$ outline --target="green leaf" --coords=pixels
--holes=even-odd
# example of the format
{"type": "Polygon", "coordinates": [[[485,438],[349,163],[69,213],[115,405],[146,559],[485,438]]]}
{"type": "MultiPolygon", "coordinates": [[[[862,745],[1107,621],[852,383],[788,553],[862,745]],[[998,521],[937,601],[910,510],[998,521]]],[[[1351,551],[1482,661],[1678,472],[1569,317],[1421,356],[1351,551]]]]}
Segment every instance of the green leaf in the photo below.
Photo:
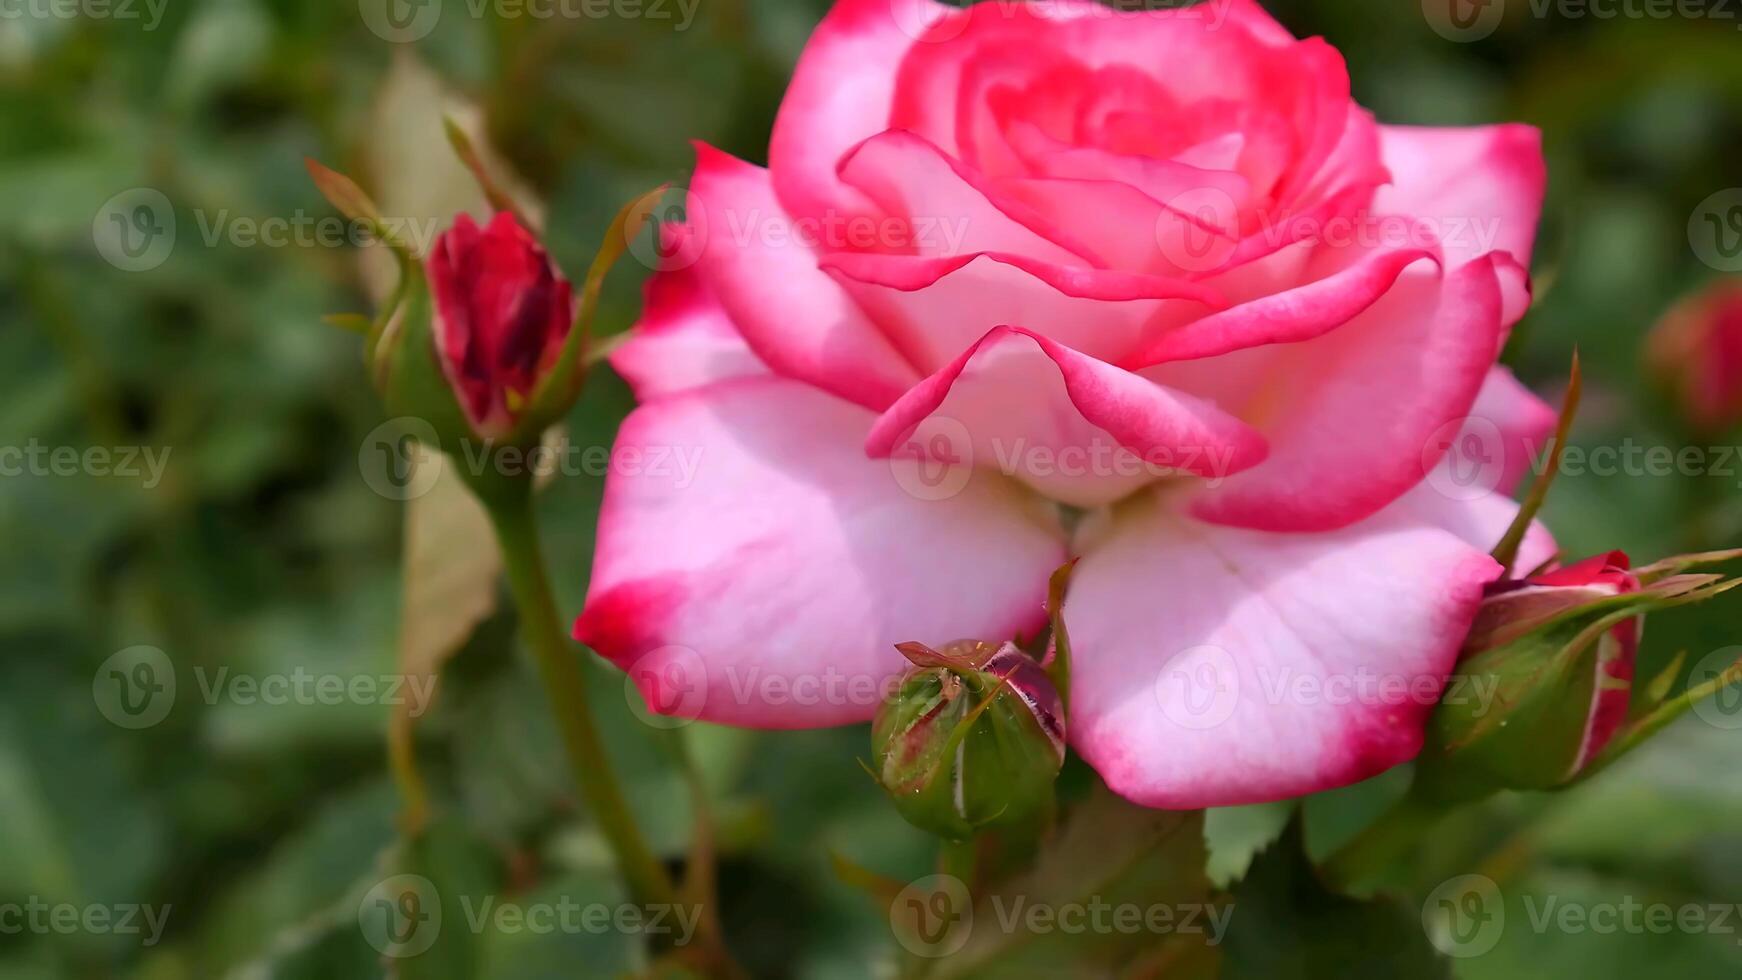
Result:
{"type": "Polygon", "coordinates": [[[1164,946],[1196,947],[1220,938],[1217,925],[1226,909],[1211,911],[1200,811],[1166,811],[1137,807],[1099,786],[1068,817],[1041,849],[1031,870],[975,896],[971,930],[961,951],[941,960],[935,977],[1054,977],[1099,967],[1106,972],[1164,946]],[[1117,928],[1117,915],[1138,916],[1135,927],[1117,928]],[[1088,926],[1080,932],[1067,931],[1067,919],[1074,916],[1088,926]]]}
{"type": "Polygon", "coordinates": [[[1208,854],[1207,872],[1212,883],[1217,887],[1226,887],[1244,876],[1256,855],[1279,839],[1297,808],[1291,800],[1272,803],[1235,807],[1219,807],[1206,810],[1204,833],[1208,854]]]}
{"type": "Polygon", "coordinates": [[[1363,901],[1337,895],[1324,886],[1306,854],[1301,820],[1295,819],[1279,841],[1258,857],[1233,895],[1234,914],[1224,950],[1224,980],[1322,980],[1331,976],[1346,980],[1450,980],[1450,963],[1431,946],[1417,910],[1390,899],[1363,901]]]}

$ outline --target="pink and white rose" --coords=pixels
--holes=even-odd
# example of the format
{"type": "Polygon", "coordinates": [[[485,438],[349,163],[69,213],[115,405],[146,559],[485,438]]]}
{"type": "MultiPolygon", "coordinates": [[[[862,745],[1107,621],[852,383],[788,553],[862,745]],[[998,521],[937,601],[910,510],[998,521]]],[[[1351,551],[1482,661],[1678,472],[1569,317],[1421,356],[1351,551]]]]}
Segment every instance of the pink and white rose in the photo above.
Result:
{"type": "MultiPolygon", "coordinates": [[[[765,169],[700,145],[684,225],[670,226],[642,321],[612,359],[643,403],[621,428],[618,452],[700,448],[694,480],[652,468],[615,474],[607,487],[589,596],[575,635],[630,673],[652,706],[729,724],[783,729],[865,722],[878,707],[863,685],[799,687],[820,676],[884,682],[905,668],[896,642],[998,641],[1041,628],[1049,572],[1080,557],[1066,608],[1076,656],[1067,727],[1071,743],[1117,792],[1146,805],[1185,808],[1284,798],[1361,780],[1416,755],[1427,717],[1498,566],[1487,554],[1517,511],[1500,492],[1444,493],[1429,476],[1473,415],[1509,457],[1552,426],[1553,413],[1494,365],[1507,331],[1529,305],[1528,265],[1546,178],[1536,130],[1519,125],[1450,129],[1382,125],[1352,100],[1343,58],[1322,39],[1297,40],[1250,0],[1165,11],[1119,12],[1081,0],[952,8],[921,0],[839,0],[810,40],[779,112],[765,169]]],[[[1537,532],[1520,563],[1531,568],[1554,550],[1537,532]]]]}

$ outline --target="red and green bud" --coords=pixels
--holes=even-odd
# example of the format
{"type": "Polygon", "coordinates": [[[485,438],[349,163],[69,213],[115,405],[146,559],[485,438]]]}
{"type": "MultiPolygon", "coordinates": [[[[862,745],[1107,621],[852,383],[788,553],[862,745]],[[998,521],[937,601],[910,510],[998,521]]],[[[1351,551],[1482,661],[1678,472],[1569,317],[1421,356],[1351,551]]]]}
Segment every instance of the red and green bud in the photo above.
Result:
{"type": "Polygon", "coordinates": [[[1678,575],[1681,569],[1716,556],[1695,556],[1632,571],[1627,555],[1617,551],[1523,579],[1496,583],[1485,598],[1467,640],[1457,672],[1470,683],[1455,686],[1462,696],[1444,700],[1430,721],[1426,746],[1417,762],[1416,791],[1435,802],[1464,802],[1502,790],[1550,790],[1570,785],[1612,759],[1645,706],[1636,695],[1634,677],[1644,615],[1653,610],[1703,600],[1736,585],[1717,575],[1678,575]]]}
{"type": "Polygon", "coordinates": [[[915,666],[901,681],[898,690],[881,708],[872,727],[876,775],[904,817],[917,826],[952,840],[964,840],[988,829],[1032,826],[1052,813],[1055,781],[1065,756],[1064,712],[1060,696],[1042,665],[1013,644],[960,641],[937,651],[914,642],[897,646],[915,666]]]}
{"type": "Polygon", "coordinates": [[[575,314],[572,290],[534,237],[508,211],[500,211],[481,231],[468,214],[459,215],[451,229],[438,237],[425,268],[435,296],[434,346],[445,375],[475,433],[485,439],[503,436],[515,428],[539,386],[560,357],[575,314]]]}
{"type": "MultiPolygon", "coordinates": [[[[485,451],[536,446],[548,428],[562,419],[577,400],[586,361],[589,329],[605,276],[664,189],[657,189],[625,206],[618,214],[578,293],[563,277],[507,197],[490,180],[467,142],[450,126],[456,150],[477,175],[496,212],[483,229],[464,213],[439,237],[426,260],[395,238],[370,198],[352,180],[311,160],[307,165],[318,188],[341,213],[370,227],[400,262],[400,282],[374,318],[346,315],[328,320],[366,334],[365,353],[372,378],[391,414],[427,421],[449,454],[468,443],[482,443],[485,451]]],[[[467,473],[475,490],[489,497],[520,479],[467,473]]]]}
{"type": "Polygon", "coordinates": [[[1715,435],[1742,424],[1742,280],[1724,280],[1698,292],[1666,313],[1650,334],[1646,352],[1649,365],[1661,384],[1670,392],[1683,418],[1698,432],[1715,435]]]}

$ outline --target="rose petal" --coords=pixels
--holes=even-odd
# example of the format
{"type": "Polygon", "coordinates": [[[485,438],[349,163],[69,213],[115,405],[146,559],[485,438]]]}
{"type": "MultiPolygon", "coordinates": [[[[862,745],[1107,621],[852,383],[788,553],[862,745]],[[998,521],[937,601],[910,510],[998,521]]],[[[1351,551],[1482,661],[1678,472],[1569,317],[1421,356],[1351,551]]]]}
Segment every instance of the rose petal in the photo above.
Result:
{"type": "Polygon", "coordinates": [[[695,269],[753,351],[775,372],[809,382],[876,411],[886,407],[919,378],[837,284],[817,266],[818,257],[807,242],[819,232],[788,217],[773,194],[768,172],[698,143],[698,163],[689,196],[690,221],[704,242],[695,269]]]}
{"type": "MultiPolygon", "coordinates": [[[[645,283],[643,313],[628,338],[609,355],[610,364],[629,383],[638,400],[645,401],[736,378],[769,374],[768,369],[752,352],[717,301],[691,268],[655,272],[645,283]]],[[[663,230],[668,242],[667,255],[682,252],[676,243],[687,234],[681,226],[668,226],[663,230]]]]}
{"type": "Polygon", "coordinates": [[[1186,809],[1280,800],[1353,783],[1408,760],[1419,751],[1424,727],[1497,564],[1452,535],[1387,513],[1332,533],[1283,535],[1208,526],[1190,520],[1159,495],[1123,510],[1112,526],[1091,530],[1065,606],[1074,650],[1070,727],[1072,743],[1114,790],[1142,805],[1186,809]]]}
{"type": "Polygon", "coordinates": [[[1381,154],[1395,181],[1376,195],[1374,206],[1378,213],[1405,215],[1433,222],[1450,263],[1469,262],[1494,250],[1508,253],[1515,262],[1501,267],[1507,327],[1518,321],[1529,304],[1528,272],[1547,182],[1540,131],[1528,125],[1509,124],[1466,128],[1380,126],[1381,154]]]}
{"type": "Polygon", "coordinates": [[[942,453],[923,438],[914,449],[936,460],[996,468],[1058,501],[1086,508],[1109,503],[1158,478],[1183,473],[1218,479],[1255,465],[1265,454],[1264,441],[1247,427],[1204,401],[1158,386],[1138,376],[1055,343],[1031,331],[1002,325],[992,330],[948,366],[916,386],[879,418],[866,443],[866,452],[881,458],[898,452],[915,433],[945,440],[942,453]]]}
{"type": "Polygon", "coordinates": [[[1382,299],[1343,326],[1307,343],[1251,348],[1218,358],[1166,364],[1145,371],[1145,376],[1216,400],[1265,434],[1272,447],[1272,456],[1263,464],[1202,495],[1193,512],[1213,522],[1274,531],[1330,530],[1372,515],[1420,481],[1437,464],[1446,426],[1468,414],[1497,354],[1501,334],[1499,289],[1492,261],[1483,258],[1442,278],[1432,269],[1409,269],[1382,299]]]}
{"type": "Polygon", "coordinates": [[[588,603],[576,626],[576,637],[630,672],[655,711],[750,727],[810,727],[862,721],[874,714],[883,683],[906,664],[892,644],[911,640],[939,646],[961,638],[1011,637],[1041,625],[1047,574],[1064,559],[1061,532],[1032,513],[1028,495],[996,475],[973,472],[946,497],[918,479],[915,462],[867,459],[862,447],[872,414],[788,379],[767,378],[721,384],[645,405],[630,416],[619,435],[602,513],[588,603]]]}
{"type": "Polygon", "coordinates": [[[865,193],[888,214],[905,218],[912,231],[900,243],[925,256],[946,256],[968,251],[1009,252],[1063,265],[1106,265],[1088,247],[1076,242],[1040,214],[1000,192],[937,147],[912,133],[892,130],[866,140],[844,158],[839,169],[843,181],[865,193]]]}
{"type": "Polygon", "coordinates": [[[835,167],[848,150],[870,136],[888,129],[899,62],[927,27],[953,9],[929,0],[838,0],[810,38],[797,65],[774,124],[769,153],[777,194],[789,213],[802,216],[857,215],[873,209],[854,189],[842,185],[835,167]]]}
{"type": "Polygon", "coordinates": [[[1186,281],[1081,268],[1065,268],[1013,255],[978,253],[936,259],[856,253],[835,253],[822,264],[876,320],[912,363],[935,371],[994,326],[1016,323],[1092,356],[1113,362],[1125,358],[1145,335],[1167,325],[1183,322],[1224,305],[1214,292],[1186,281]]]}
{"type": "Polygon", "coordinates": [[[1419,261],[1433,259],[1432,252],[1420,249],[1380,249],[1365,253],[1343,269],[1321,278],[1310,278],[1306,284],[1216,313],[1157,336],[1133,361],[1139,365],[1211,357],[1265,344],[1294,343],[1318,338],[1368,309],[1390,290],[1407,267],[1419,261]]]}

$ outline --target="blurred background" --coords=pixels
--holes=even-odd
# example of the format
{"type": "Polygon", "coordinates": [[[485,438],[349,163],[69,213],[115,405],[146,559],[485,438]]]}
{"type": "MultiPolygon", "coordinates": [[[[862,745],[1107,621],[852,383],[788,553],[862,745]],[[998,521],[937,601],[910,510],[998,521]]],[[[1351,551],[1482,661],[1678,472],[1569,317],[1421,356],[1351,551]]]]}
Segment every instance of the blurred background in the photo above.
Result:
{"type": "MultiPolygon", "coordinates": [[[[344,239],[302,167],[310,155],[355,176],[396,214],[440,216],[478,203],[441,139],[443,110],[469,121],[539,202],[557,261],[578,276],[619,204],[658,182],[685,180],[696,138],[760,163],[785,79],[825,4],[817,0],[621,0],[563,7],[477,0],[0,0],[0,447],[0,549],[0,906],[37,911],[24,929],[0,919],[0,978],[377,977],[385,967],[358,927],[358,901],[380,877],[402,807],[386,757],[390,725],[415,740],[422,778],[491,893],[524,903],[550,895],[615,902],[606,853],[574,798],[507,604],[453,582],[494,581],[491,553],[464,507],[432,494],[409,529],[402,494],[370,478],[370,437],[381,419],[354,336],[321,323],[322,314],[370,309],[380,251],[344,239]],[[448,655],[433,706],[388,681],[448,655]]],[[[1349,60],[1357,97],[1384,121],[1447,125],[1521,119],[1543,128],[1552,180],[1536,261],[1538,300],[1505,355],[1524,380],[1556,399],[1577,344],[1589,389],[1576,440],[1582,447],[1709,447],[1707,462],[1669,474],[1628,465],[1566,473],[1546,512],[1570,555],[1624,547],[1642,562],[1693,548],[1742,547],[1741,432],[1693,428],[1645,367],[1646,332],[1673,303],[1741,268],[1742,150],[1742,4],[1583,4],[1501,0],[1462,11],[1442,1],[1270,0],[1269,7],[1299,35],[1325,35],[1349,60]]],[[[1457,977],[1730,977],[1742,970],[1742,911],[1725,932],[1531,929],[1542,895],[1573,903],[1742,902],[1742,705],[1717,701],[1596,782],[1561,796],[1505,797],[1446,822],[1409,889],[1477,868],[1503,884],[1509,925],[1493,950],[1456,962],[1457,977]]],[[[933,845],[901,822],[854,760],[869,752],[864,729],[768,735],[693,726],[690,735],[714,797],[726,931],[756,977],[869,977],[891,947],[887,912],[835,880],[831,850],[899,877],[926,873],[933,845]]],[[[616,672],[598,666],[594,694],[633,797],[659,847],[678,855],[692,818],[680,773],[649,739],[616,672]]],[[[641,965],[635,937],[482,930],[473,975],[500,979],[620,975],[641,965]]],[[[541,496],[549,556],[566,614],[581,604],[602,480],[564,475],[541,496]]],[[[1642,677],[1686,651],[1688,668],[1737,658],[1739,602],[1723,600],[1651,621],[1642,677]]],[[[624,384],[601,368],[568,425],[576,444],[606,446],[631,403],[624,384]]],[[[1311,801],[1315,847],[1365,820],[1383,786],[1364,786],[1311,801]]],[[[645,267],[627,258],[610,279],[599,327],[615,333],[634,321],[645,267]]],[[[1242,820],[1212,819],[1236,852],[1242,820]]]]}

